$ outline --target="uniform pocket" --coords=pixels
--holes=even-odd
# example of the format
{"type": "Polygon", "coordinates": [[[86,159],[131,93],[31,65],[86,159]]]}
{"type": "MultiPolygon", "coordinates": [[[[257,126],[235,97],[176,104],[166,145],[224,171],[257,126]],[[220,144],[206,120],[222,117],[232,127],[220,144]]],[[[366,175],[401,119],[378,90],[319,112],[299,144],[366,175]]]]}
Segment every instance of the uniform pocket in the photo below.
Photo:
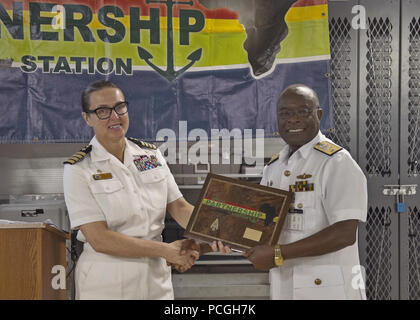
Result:
{"type": "Polygon", "coordinates": [[[289,210],[286,221],[286,230],[293,232],[300,232],[305,231],[305,232],[313,227],[314,216],[315,208],[315,196],[314,191],[308,191],[306,192],[295,192],[294,196],[294,200],[293,204],[289,210]]]}
{"type": "Polygon", "coordinates": [[[122,283],[121,268],[119,262],[106,262],[92,261],[87,273],[79,282],[79,295],[80,299],[122,299],[122,283]]]}
{"type": "Polygon", "coordinates": [[[145,184],[153,184],[158,183],[164,180],[166,176],[166,172],[161,168],[155,168],[157,169],[152,169],[141,172],[139,174],[141,182],[145,184]]]}
{"type": "Polygon", "coordinates": [[[337,265],[325,265],[313,266],[307,265],[309,266],[296,266],[293,270],[293,299],[298,300],[341,300],[346,299],[343,273],[341,267],[337,265]]]}
{"type": "Polygon", "coordinates": [[[162,209],[166,207],[167,201],[168,188],[166,179],[167,175],[167,171],[160,167],[158,168],[152,169],[139,173],[140,180],[144,188],[144,192],[147,196],[149,201],[148,202],[151,207],[155,209],[162,209]]]}
{"type": "Polygon", "coordinates": [[[306,210],[304,209],[308,208],[315,208],[316,206],[315,191],[308,191],[304,192],[295,192],[294,207],[294,208],[306,210]]]}
{"type": "Polygon", "coordinates": [[[76,276],[75,280],[77,285],[78,286],[82,285],[85,281],[90,271],[93,264],[93,262],[82,262],[79,258],[79,260],[76,267],[76,276]]]}
{"type": "Polygon", "coordinates": [[[124,223],[126,220],[129,213],[129,208],[126,194],[125,193],[123,184],[118,180],[101,180],[91,182],[89,186],[91,191],[99,206],[104,214],[109,228],[113,228],[124,223]]]}
{"type": "Polygon", "coordinates": [[[148,286],[149,290],[148,295],[148,299],[173,299],[173,288],[171,274],[171,267],[167,265],[166,260],[162,258],[150,258],[149,261],[150,272],[148,278],[148,286]]]}

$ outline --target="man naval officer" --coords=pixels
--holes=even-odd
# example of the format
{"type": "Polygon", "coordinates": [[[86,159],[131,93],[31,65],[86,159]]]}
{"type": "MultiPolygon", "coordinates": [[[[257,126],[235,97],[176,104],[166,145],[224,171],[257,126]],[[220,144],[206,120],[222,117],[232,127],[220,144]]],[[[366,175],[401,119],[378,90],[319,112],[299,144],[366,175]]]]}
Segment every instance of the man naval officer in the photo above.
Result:
{"type": "Polygon", "coordinates": [[[367,188],[366,179],[361,169],[346,150],[338,146],[324,136],[320,131],[320,122],[322,115],[317,95],[314,90],[304,85],[296,84],[285,89],[278,100],[277,108],[278,124],[280,135],[287,144],[279,154],[275,155],[264,169],[261,184],[294,192],[294,201],[287,216],[278,244],[274,246],[265,245],[252,248],[244,254],[258,270],[270,270],[270,299],[366,299],[363,280],[359,273],[358,281],[354,281],[355,271],[360,269],[357,239],[357,229],[359,221],[365,222],[367,214],[367,188]]]}

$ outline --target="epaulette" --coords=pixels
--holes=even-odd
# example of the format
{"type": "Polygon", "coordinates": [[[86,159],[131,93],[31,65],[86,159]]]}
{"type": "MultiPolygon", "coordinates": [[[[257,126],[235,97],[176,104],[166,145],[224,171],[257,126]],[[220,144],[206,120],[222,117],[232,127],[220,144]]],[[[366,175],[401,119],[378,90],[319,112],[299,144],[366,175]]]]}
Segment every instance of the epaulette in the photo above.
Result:
{"type": "Polygon", "coordinates": [[[137,145],[142,148],[146,148],[155,150],[157,149],[156,145],[152,144],[139,140],[135,138],[127,137],[127,139],[131,141],[137,145]]]}
{"type": "Polygon", "coordinates": [[[268,161],[267,165],[273,164],[272,163],[279,159],[279,153],[278,153],[274,155],[273,155],[269,162],[268,161]]]}
{"type": "Polygon", "coordinates": [[[343,148],[332,143],[327,141],[321,141],[314,146],[314,150],[315,149],[327,155],[331,156],[343,149],[343,148]]]}
{"type": "Polygon", "coordinates": [[[71,157],[62,163],[65,164],[70,164],[72,165],[82,160],[86,157],[86,155],[90,153],[92,149],[92,145],[88,145],[77,152],[71,157]]]}

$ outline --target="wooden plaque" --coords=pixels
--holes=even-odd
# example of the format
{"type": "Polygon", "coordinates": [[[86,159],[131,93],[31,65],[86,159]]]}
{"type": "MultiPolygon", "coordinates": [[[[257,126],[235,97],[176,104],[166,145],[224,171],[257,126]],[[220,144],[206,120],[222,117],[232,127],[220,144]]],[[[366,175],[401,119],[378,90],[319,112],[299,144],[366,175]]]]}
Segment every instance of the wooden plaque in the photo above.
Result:
{"type": "Polygon", "coordinates": [[[219,240],[233,249],[245,250],[258,245],[268,244],[272,245],[277,243],[292,199],[293,192],[277,189],[209,173],[190,219],[184,235],[190,238],[195,238],[209,242],[219,240]]]}

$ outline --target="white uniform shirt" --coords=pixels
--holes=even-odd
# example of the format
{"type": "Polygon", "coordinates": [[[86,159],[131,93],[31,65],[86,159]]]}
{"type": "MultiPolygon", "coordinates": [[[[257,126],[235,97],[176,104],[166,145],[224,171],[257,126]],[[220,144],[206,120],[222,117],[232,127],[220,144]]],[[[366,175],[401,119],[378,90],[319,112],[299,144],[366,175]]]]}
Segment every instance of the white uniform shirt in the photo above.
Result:
{"type": "MultiPolygon", "coordinates": [[[[141,148],[132,142],[126,139],[126,146],[124,154],[124,164],[104,149],[95,136],[91,141],[92,151],[81,161],[73,165],[64,165],[64,186],[65,200],[69,213],[72,230],[84,224],[99,221],[106,221],[109,229],[126,235],[148,239],[152,239],[160,236],[163,229],[167,204],[182,197],[181,193],[160,151],[151,149],[141,148]],[[156,156],[161,166],[147,170],[141,171],[136,167],[134,160],[144,155],[148,156],[152,155],[156,156]],[[99,173],[112,173],[112,179],[95,180],[93,176],[99,173]]],[[[86,241],[80,231],[77,240],[86,241]]]]}
{"type": "MultiPolygon", "coordinates": [[[[304,181],[313,185],[313,190],[296,192],[293,205],[295,214],[289,213],[279,240],[280,245],[294,242],[314,234],[337,222],[350,219],[355,219],[365,222],[367,214],[367,188],[366,179],[360,168],[347,151],[343,149],[330,156],[313,148],[320,141],[332,142],[319,132],[314,139],[297,150],[289,157],[290,148],[286,145],[279,155],[279,159],[264,168],[261,185],[289,190],[289,186],[304,181]]],[[[271,299],[365,299],[364,284],[360,279],[360,266],[357,240],[356,243],[341,250],[320,256],[291,259],[285,261],[284,265],[270,270],[271,299]]]]}
{"type": "MultiPolygon", "coordinates": [[[[124,164],[104,149],[95,136],[91,141],[92,149],[83,160],[72,165],[65,165],[63,178],[65,199],[69,214],[72,229],[77,229],[82,225],[93,222],[106,221],[108,229],[130,236],[151,240],[161,241],[161,235],[164,225],[167,204],[180,198],[182,195],[160,151],[140,147],[127,139],[124,154],[124,164]],[[108,179],[94,179],[97,174],[104,174],[108,179]],[[151,163],[150,159],[156,162],[151,163]]],[[[87,242],[80,230],[77,239],[85,243],[83,252],[78,261],[76,269],[76,299],[173,299],[173,292],[170,269],[163,258],[122,258],[96,252],[87,242]]]]}

